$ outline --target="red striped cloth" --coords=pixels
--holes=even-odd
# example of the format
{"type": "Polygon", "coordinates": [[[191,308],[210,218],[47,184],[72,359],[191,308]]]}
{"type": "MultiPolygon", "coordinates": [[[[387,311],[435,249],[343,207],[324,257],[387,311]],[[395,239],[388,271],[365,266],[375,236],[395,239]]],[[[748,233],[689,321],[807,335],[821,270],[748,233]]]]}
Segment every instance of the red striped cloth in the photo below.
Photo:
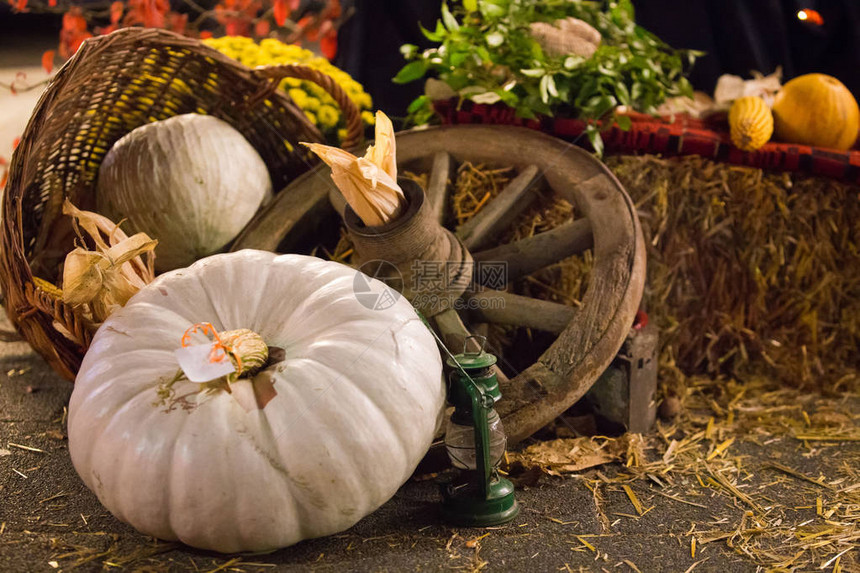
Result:
{"type": "MultiPolygon", "coordinates": [[[[803,172],[860,184],[860,150],[843,151],[786,143],[768,143],[759,150],[747,152],[732,146],[724,118],[708,121],[699,120],[688,117],[660,118],[635,113],[629,115],[632,121],[632,129],[625,131],[614,125],[601,133],[607,153],[639,153],[660,154],[666,156],[697,155],[728,163],[765,169],[803,172]]],[[[529,120],[518,118],[512,108],[500,104],[490,105],[477,104],[467,101],[460,103],[456,100],[434,102],[434,107],[445,124],[491,124],[516,125],[538,130],[569,141],[585,142],[581,136],[585,129],[585,122],[573,119],[545,117],[529,120]]]]}

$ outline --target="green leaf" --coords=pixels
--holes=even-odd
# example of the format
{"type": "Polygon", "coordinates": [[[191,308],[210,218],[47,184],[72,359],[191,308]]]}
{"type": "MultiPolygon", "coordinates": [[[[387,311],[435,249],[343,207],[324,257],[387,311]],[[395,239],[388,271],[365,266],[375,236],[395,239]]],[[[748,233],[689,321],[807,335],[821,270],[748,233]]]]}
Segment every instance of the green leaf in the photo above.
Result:
{"type": "Polygon", "coordinates": [[[500,46],[504,43],[505,39],[504,35],[497,31],[487,35],[486,38],[487,45],[493,48],[500,46]]]}
{"type": "Polygon", "coordinates": [[[487,62],[491,63],[492,59],[490,54],[486,47],[482,46],[478,46],[476,49],[476,54],[480,57],[483,62],[487,62]]]}
{"type": "Polygon", "coordinates": [[[564,67],[569,70],[575,68],[584,62],[584,58],[577,56],[572,55],[567,57],[564,61],[564,67]]]}
{"type": "Polygon", "coordinates": [[[484,18],[489,20],[493,20],[504,17],[508,11],[508,4],[507,0],[479,0],[479,8],[484,18]]]}
{"type": "Polygon", "coordinates": [[[429,97],[425,95],[421,95],[410,103],[407,109],[409,114],[414,114],[426,106],[430,105],[431,101],[429,97]]]}
{"type": "Polygon", "coordinates": [[[547,83],[547,92],[552,96],[557,98],[559,94],[555,83],[553,75],[547,75],[546,78],[548,78],[547,83]]]}
{"type": "Polygon", "coordinates": [[[634,7],[631,0],[620,0],[612,9],[612,13],[613,17],[621,18],[625,17],[631,21],[635,19],[634,7]]]}
{"type": "Polygon", "coordinates": [[[463,5],[465,9],[469,12],[473,12],[477,10],[478,6],[478,4],[477,0],[463,0],[463,5]]]}
{"type": "Polygon", "coordinates": [[[447,2],[443,2],[441,12],[442,16],[442,20],[446,28],[450,31],[455,31],[460,29],[460,25],[447,6],[447,2]]]}
{"type": "Polygon", "coordinates": [[[394,83],[403,84],[416,80],[424,76],[427,70],[427,63],[423,60],[416,60],[405,65],[397,74],[393,79],[394,83]]]}
{"type": "Polygon", "coordinates": [[[544,75],[541,79],[539,86],[541,100],[545,103],[549,103],[549,89],[548,87],[551,80],[551,75],[544,75]]]}
{"type": "Polygon", "coordinates": [[[627,132],[632,126],[632,121],[630,117],[626,115],[619,115],[615,117],[615,121],[619,128],[627,132]]]}
{"type": "Polygon", "coordinates": [[[631,100],[630,93],[627,87],[627,85],[620,81],[616,86],[616,96],[620,104],[627,106],[631,106],[631,100]]]}
{"type": "Polygon", "coordinates": [[[592,123],[587,126],[586,133],[597,157],[602,157],[604,150],[604,145],[599,131],[596,125],[592,123]]]}
{"type": "Polygon", "coordinates": [[[458,67],[462,65],[471,54],[468,52],[455,52],[450,55],[449,61],[451,66],[458,67]]]}
{"type": "Polygon", "coordinates": [[[435,42],[440,42],[443,40],[443,36],[439,32],[438,28],[442,25],[437,20],[437,32],[432,32],[423,27],[423,26],[419,21],[419,28],[422,34],[429,40],[435,42]]]}
{"type": "Polygon", "coordinates": [[[502,100],[501,96],[495,92],[484,92],[484,93],[472,95],[468,98],[476,103],[483,104],[491,105],[498,102],[502,100]]]}

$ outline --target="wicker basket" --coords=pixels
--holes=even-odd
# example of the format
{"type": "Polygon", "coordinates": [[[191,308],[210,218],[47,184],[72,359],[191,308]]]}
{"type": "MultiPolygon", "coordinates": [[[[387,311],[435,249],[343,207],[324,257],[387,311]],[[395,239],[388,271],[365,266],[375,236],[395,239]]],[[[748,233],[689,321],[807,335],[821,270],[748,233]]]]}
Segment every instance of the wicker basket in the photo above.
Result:
{"type": "Polygon", "coordinates": [[[318,82],[339,103],[347,121],[348,135],[343,147],[353,147],[363,137],[359,110],[332,78],[308,67],[287,65],[252,70],[195,40],[161,30],[129,28],[86,41],[77,54],[62,67],[42,96],[12,158],[3,205],[0,269],[6,312],[23,336],[63,377],[73,380],[97,326],[63,302],[52,284],[58,284],[60,268],[74,241],[69,218],[61,213],[64,197],[83,210],[95,208],[95,186],[101,161],[114,142],[141,125],[185,113],[205,113],[221,118],[240,131],[261,155],[269,169],[274,190],[280,188],[315,163],[298,141],[322,141],[322,135],[276,85],[287,76],[318,82]]]}

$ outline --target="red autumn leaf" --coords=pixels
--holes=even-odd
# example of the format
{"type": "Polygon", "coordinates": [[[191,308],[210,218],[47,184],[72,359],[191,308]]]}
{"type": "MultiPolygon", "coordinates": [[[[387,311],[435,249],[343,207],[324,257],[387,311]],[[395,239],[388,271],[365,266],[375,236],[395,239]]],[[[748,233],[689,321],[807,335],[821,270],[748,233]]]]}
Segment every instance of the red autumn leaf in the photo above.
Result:
{"type": "Polygon", "coordinates": [[[330,60],[334,58],[337,52],[337,32],[333,29],[320,40],[320,49],[324,57],[330,60]]]}
{"type": "Polygon", "coordinates": [[[26,12],[28,11],[26,7],[27,5],[28,0],[17,0],[17,4],[14,8],[15,13],[16,12],[26,12]]]}
{"type": "Polygon", "coordinates": [[[213,37],[213,33],[210,31],[201,31],[199,35],[200,40],[201,39],[209,39],[213,37]]]}
{"type": "Polygon", "coordinates": [[[167,14],[169,19],[169,24],[168,28],[174,32],[184,35],[188,21],[188,14],[180,14],[175,12],[171,12],[167,14]]]}
{"type": "Polygon", "coordinates": [[[290,12],[290,8],[287,5],[287,0],[274,0],[273,9],[273,14],[275,22],[280,27],[284,26],[287,18],[290,12]]]}
{"type": "Polygon", "coordinates": [[[49,0],[48,4],[50,8],[51,7],[56,7],[57,5],[57,0],[49,0]]]}
{"type": "Polygon", "coordinates": [[[70,49],[72,55],[77,52],[80,47],[84,41],[88,39],[93,37],[93,34],[86,32],[81,34],[74,38],[70,44],[70,49]]]}
{"type": "Polygon", "coordinates": [[[289,6],[290,10],[298,10],[300,6],[301,2],[301,0],[289,0],[289,6]]]}
{"type": "Polygon", "coordinates": [[[255,37],[262,38],[268,36],[271,28],[268,20],[262,19],[257,21],[255,25],[255,37]]]}
{"type": "Polygon", "coordinates": [[[249,22],[245,20],[235,17],[228,19],[225,25],[225,34],[229,36],[244,36],[248,35],[249,27],[249,22]]]}
{"type": "Polygon", "coordinates": [[[2,178],[0,178],[0,188],[6,187],[5,186],[7,181],[8,175],[8,170],[5,170],[3,174],[2,178]]]}
{"type": "Polygon", "coordinates": [[[20,143],[21,138],[19,137],[15,137],[13,141],[12,146],[13,150],[17,148],[20,143]]]}
{"type": "Polygon", "coordinates": [[[115,24],[111,24],[100,28],[96,28],[96,33],[99,35],[106,35],[111,33],[119,29],[119,26],[115,24]]]}
{"type": "Polygon", "coordinates": [[[110,18],[111,24],[118,24],[123,14],[124,10],[124,2],[117,0],[111,4],[110,9],[110,18]]]}
{"type": "Polygon", "coordinates": [[[341,15],[341,5],[339,0],[329,0],[326,7],[321,15],[322,18],[332,20],[337,20],[341,15]]]}
{"type": "Polygon", "coordinates": [[[44,52],[42,56],[42,66],[46,73],[50,74],[53,69],[53,63],[55,55],[55,50],[49,50],[44,52]]]}
{"type": "Polygon", "coordinates": [[[63,22],[62,26],[63,30],[71,32],[85,32],[87,28],[86,20],[83,18],[81,10],[79,7],[73,7],[68,12],[63,15],[63,22]]]}

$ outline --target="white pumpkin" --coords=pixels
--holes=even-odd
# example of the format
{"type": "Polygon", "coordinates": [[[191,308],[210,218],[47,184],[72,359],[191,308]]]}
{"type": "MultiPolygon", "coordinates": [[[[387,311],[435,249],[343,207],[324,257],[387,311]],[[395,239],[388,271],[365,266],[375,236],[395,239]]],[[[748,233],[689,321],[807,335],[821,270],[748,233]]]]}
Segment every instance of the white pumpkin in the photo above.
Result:
{"type": "MultiPolygon", "coordinates": [[[[79,370],[69,407],[69,444],[72,461],[81,478],[115,516],[147,534],[221,552],[269,550],[346,529],[390,499],[411,474],[428,449],[445,406],[441,359],[432,336],[405,298],[381,311],[359,301],[354,290],[355,269],[310,257],[248,250],[205,258],[189,268],[164,274],[138,292],[126,305],[112,314],[97,332],[79,370]],[[231,391],[201,391],[205,386],[183,379],[166,390],[179,369],[174,353],[188,327],[207,320],[219,331],[246,328],[258,333],[268,346],[284,349],[284,360],[269,365],[252,377],[230,384],[231,391]]],[[[370,280],[375,292],[385,287],[378,281],[370,280]]]]}
{"type": "Polygon", "coordinates": [[[219,251],[238,235],[272,193],[270,178],[264,161],[242,134],[223,120],[207,115],[185,114],[141,126],[127,134],[112,146],[100,166],[97,184],[97,210],[115,221],[126,220],[130,230],[146,233],[159,241],[156,251],[156,269],[161,272],[186,266],[203,257],[219,251]]]}

